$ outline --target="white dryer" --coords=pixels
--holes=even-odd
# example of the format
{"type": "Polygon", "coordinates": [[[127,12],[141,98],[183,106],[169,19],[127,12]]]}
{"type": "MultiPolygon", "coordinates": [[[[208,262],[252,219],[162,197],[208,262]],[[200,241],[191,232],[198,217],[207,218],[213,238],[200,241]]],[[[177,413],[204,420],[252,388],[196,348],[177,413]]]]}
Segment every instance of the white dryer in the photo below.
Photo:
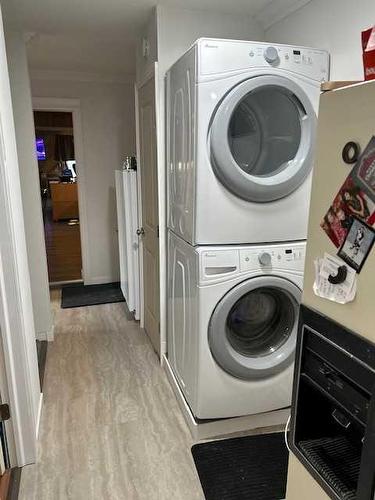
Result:
{"type": "Polygon", "coordinates": [[[254,42],[208,39],[200,39],[173,66],[167,73],[167,157],[169,202],[168,227],[192,245],[250,243],[301,240],[306,238],[315,133],[321,81],[328,79],[329,57],[327,52],[314,49],[254,42]]]}
{"type": "Polygon", "coordinates": [[[168,361],[192,412],[198,419],[211,419],[258,414],[288,407],[291,402],[292,381],[299,305],[302,291],[305,242],[259,246],[207,247],[193,247],[169,231],[168,326],[168,361]]]}

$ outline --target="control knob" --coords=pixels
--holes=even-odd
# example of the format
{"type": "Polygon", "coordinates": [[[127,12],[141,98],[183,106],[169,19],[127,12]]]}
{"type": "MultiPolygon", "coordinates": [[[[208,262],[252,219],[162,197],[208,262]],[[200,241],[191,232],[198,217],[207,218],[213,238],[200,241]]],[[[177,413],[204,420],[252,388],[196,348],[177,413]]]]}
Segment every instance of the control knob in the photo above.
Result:
{"type": "Polygon", "coordinates": [[[276,48],[272,46],[270,46],[266,48],[264,52],[264,57],[267,62],[271,64],[276,63],[279,59],[279,57],[278,52],[276,48]]]}
{"type": "Polygon", "coordinates": [[[258,256],[259,263],[263,266],[267,266],[271,265],[271,255],[265,251],[258,256]]]}

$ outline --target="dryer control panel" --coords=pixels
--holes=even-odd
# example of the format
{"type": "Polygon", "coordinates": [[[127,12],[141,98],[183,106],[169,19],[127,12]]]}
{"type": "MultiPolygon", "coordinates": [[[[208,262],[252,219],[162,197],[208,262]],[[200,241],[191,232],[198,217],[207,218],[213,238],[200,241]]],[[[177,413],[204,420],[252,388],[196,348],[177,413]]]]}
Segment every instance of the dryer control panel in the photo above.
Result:
{"type": "Polygon", "coordinates": [[[271,68],[287,70],[319,82],[329,80],[329,57],[328,52],[318,49],[279,44],[213,39],[202,39],[198,40],[199,62],[198,67],[201,77],[212,75],[225,74],[236,71],[260,68],[271,68]]]}

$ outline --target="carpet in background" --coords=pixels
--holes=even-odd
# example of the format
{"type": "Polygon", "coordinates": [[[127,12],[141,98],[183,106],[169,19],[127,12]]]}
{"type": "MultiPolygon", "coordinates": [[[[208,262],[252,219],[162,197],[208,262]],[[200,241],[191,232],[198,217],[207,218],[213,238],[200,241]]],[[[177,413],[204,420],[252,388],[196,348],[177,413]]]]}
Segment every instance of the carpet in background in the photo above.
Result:
{"type": "Polygon", "coordinates": [[[109,303],[122,302],[125,300],[120,287],[120,283],[113,283],[94,285],[88,285],[86,286],[82,284],[76,285],[70,285],[62,287],[62,293],[61,308],[69,308],[89,306],[109,303]]]}
{"type": "Polygon", "coordinates": [[[199,476],[206,500],[280,500],[285,498],[288,462],[288,452],[285,445],[283,433],[273,433],[220,440],[194,445],[191,450],[199,476]]]}

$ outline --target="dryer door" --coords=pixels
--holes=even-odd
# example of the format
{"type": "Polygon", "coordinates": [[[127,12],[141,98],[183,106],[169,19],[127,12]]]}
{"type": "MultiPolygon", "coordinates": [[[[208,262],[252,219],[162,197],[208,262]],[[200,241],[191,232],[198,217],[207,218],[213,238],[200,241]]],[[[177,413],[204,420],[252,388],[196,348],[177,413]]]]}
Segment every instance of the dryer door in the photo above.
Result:
{"type": "Polygon", "coordinates": [[[312,167],[312,153],[315,140],[316,114],[308,97],[299,85],[286,77],[267,75],[250,78],[239,84],[226,95],[218,107],[213,120],[210,132],[210,149],[212,166],[216,175],[223,185],[235,195],[248,201],[267,202],[285,197],[298,188],[308,175],[312,167]]]}
{"type": "Polygon", "coordinates": [[[245,281],[235,287],[227,293],[217,305],[211,317],[208,334],[210,350],[217,364],[225,371],[235,377],[247,380],[272,376],[282,371],[293,362],[296,342],[298,315],[298,309],[301,298],[301,290],[289,280],[278,277],[268,276],[260,276],[245,281]]]}

